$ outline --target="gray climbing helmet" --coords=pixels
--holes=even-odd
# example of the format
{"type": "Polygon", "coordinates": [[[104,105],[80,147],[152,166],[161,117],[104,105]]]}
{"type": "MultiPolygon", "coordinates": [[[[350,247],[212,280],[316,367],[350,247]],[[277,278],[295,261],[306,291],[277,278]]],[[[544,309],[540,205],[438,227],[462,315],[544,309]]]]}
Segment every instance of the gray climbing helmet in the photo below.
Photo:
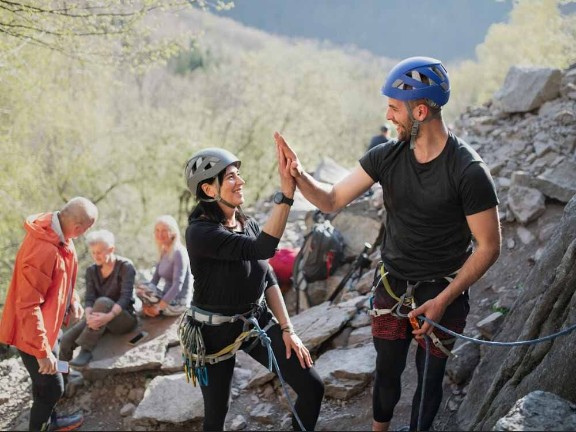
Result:
{"type": "Polygon", "coordinates": [[[226,150],[218,148],[207,148],[196,152],[187,162],[185,168],[185,175],[188,188],[194,197],[198,195],[198,186],[202,181],[216,177],[231,164],[235,164],[238,168],[242,162],[233,154],[226,150]]]}

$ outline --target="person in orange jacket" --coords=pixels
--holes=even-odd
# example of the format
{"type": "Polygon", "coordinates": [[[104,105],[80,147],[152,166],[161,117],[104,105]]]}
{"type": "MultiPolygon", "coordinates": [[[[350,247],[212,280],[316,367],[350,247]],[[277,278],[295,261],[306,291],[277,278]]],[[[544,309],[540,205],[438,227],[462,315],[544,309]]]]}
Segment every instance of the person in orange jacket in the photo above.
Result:
{"type": "Polygon", "coordinates": [[[16,256],[12,278],[9,288],[0,325],[0,342],[15,346],[18,350],[24,364],[32,379],[33,402],[30,413],[29,429],[33,431],[48,430],[71,430],[80,426],[84,420],[81,415],[56,417],[54,407],[65,391],[62,373],[57,371],[57,362],[62,323],[67,324],[71,318],[80,319],[84,312],[74,292],[78,263],[76,252],[72,240],[85,233],[96,221],[98,214],[96,206],[86,198],[76,197],[68,201],[60,211],[30,216],[25,223],[26,235],[16,256]]]}

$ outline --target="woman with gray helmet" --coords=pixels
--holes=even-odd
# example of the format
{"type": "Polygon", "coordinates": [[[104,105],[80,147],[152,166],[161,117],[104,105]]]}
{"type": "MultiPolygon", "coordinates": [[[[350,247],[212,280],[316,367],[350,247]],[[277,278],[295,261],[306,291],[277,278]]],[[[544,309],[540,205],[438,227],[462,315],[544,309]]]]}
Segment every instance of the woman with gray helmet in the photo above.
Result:
{"type": "Polygon", "coordinates": [[[185,170],[188,187],[198,203],[190,215],[185,237],[194,281],[194,293],[191,306],[180,325],[179,333],[185,359],[185,370],[193,382],[199,381],[204,400],[204,430],[223,430],[228,407],[236,350],[241,349],[268,368],[272,359],[266,346],[250,332],[256,328],[266,332],[281,375],[297,394],[293,424],[295,430],[314,430],[324,392],[323,382],[313,368],[310,354],[294,331],[273,271],[267,261],[274,253],[285,228],[295,188],[295,182],[286,168],[291,162],[278,152],[280,191],[275,196],[275,205],[267,221],[262,228],[242,211],[244,182],[240,174],[240,160],[230,152],[219,148],[208,148],[198,152],[188,160],[185,170]]]}

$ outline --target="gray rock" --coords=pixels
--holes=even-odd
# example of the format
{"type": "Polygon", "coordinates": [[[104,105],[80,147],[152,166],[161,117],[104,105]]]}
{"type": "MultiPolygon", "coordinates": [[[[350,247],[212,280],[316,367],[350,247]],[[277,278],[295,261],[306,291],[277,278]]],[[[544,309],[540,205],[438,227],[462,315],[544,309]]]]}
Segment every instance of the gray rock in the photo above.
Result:
{"type": "Polygon", "coordinates": [[[536,178],[533,183],[544,195],[558,200],[562,202],[567,203],[576,193],[576,162],[568,160],[565,160],[553,169],[548,169],[541,175],[536,178]]]}
{"type": "Polygon", "coordinates": [[[364,327],[358,328],[352,331],[348,339],[348,346],[364,345],[372,343],[372,331],[371,326],[366,326],[364,327]]]}
{"type": "Polygon", "coordinates": [[[238,415],[231,421],[229,429],[233,431],[237,431],[246,429],[247,424],[246,420],[242,415],[238,415]]]}
{"type": "Polygon", "coordinates": [[[350,336],[354,329],[350,327],[346,326],[342,331],[335,336],[333,338],[330,342],[329,348],[331,349],[346,348],[349,344],[349,340],[350,336]]]}
{"type": "Polygon", "coordinates": [[[493,430],[496,431],[572,431],[576,430],[576,405],[552,393],[541,391],[534,391],[517,401],[505,417],[498,420],[493,430]]]}
{"type": "Polygon", "coordinates": [[[153,420],[161,422],[178,423],[202,419],[204,413],[203,400],[200,388],[186,382],[185,373],[178,374],[163,376],[158,376],[152,380],[145,392],[144,397],[138,406],[133,416],[135,420],[153,420]]]}
{"type": "Polygon", "coordinates": [[[482,335],[488,340],[492,340],[494,336],[499,329],[501,325],[504,320],[504,315],[500,312],[494,312],[487,317],[478,322],[476,326],[482,335]]]}
{"type": "Polygon", "coordinates": [[[258,387],[274,379],[275,375],[270,371],[243,351],[238,351],[236,355],[236,363],[235,376],[238,371],[245,371],[240,373],[237,379],[237,382],[240,388],[251,388],[258,387]]]}
{"type": "Polygon", "coordinates": [[[348,255],[358,255],[363,249],[366,242],[373,244],[378,235],[381,224],[381,220],[375,215],[368,214],[363,210],[361,214],[350,211],[340,213],[331,223],[341,232],[347,247],[346,251],[348,255]]]}
{"type": "MultiPolygon", "coordinates": [[[[292,322],[297,333],[306,347],[311,351],[315,351],[321,344],[345,326],[348,321],[356,314],[358,309],[355,302],[345,303],[341,303],[334,305],[330,305],[328,301],[306,310],[292,318],[292,322]]],[[[361,298],[359,297],[356,302],[361,298]]]]}
{"type": "Polygon", "coordinates": [[[253,419],[259,422],[266,424],[273,424],[273,405],[266,403],[259,403],[255,408],[251,410],[250,415],[253,419]]]}
{"type": "Polygon", "coordinates": [[[502,87],[494,96],[495,101],[499,102],[499,107],[503,112],[508,113],[526,112],[531,111],[539,107],[545,102],[557,98],[560,92],[560,85],[562,78],[562,72],[557,69],[512,66],[509,70],[502,87]]]}
{"type": "Polygon", "coordinates": [[[452,352],[455,357],[451,357],[447,363],[446,372],[452,381],[457,384],[462,384],[468,381],[471,377],[480,360],[480,347],[478,344],[470,342],[465,342],[455,347],[455,348],[452,352]]]}
{"type": "Polygon", "coordinates": [[[345,400],[362,391],[370,380],[375,369],[376,353],[374,348],[371,344],[355,348],[339,349],[329,351],[320,356],[315,363],[316,370],[325,382],[325,394],[330,397],[345,400]]]}
{"type": "Polygon", "coordinates": [[[161,367],[162,372],[170,373],[181,372],[183,369],[182,350],[179,345],[168,348],[161,367]]]}
{"type": "Polygon", "coordinates": [[[89,379],[101,378],[111,373],[123,373],[144,370],[149,370],[160,369],[164,361],[167,343],[167,339],[164,335],[147,342],[144,342],[118,355],[108,357],[90,362],[86,368],[82,370],[83,375],[89,379]]]}
{"type": "Polygon", "coordinates": [[[572,68],[567,71],[564,75],[562,79],[560,88],[560,92],[562,96],[576,101],[576,68],[572,68]]]}
{"type": "Polygon", "coordinates": [[[371,324],[371,318],[366,311],[361,310],[351,321],[349,325],[353,328],[358,328],[368,326],[372,325],[371,324]]]}
{"type": "Polygon", "coordinates": [[[514,185],[510,187],[508,195],[508,205],[514,216],[517,221],[523,224],[525,224],[536,219],[543,214],[546,208],[545,205],[545,197],[539,190],[527,187],[514,185]]]}
{"type": "Polygon", "coordinates": [[[123,417],[126,417],[132,415],[136,408],[136,406],[135,405],[131,403],[127,403],[122,407],[120,411],[120,415],[123,417]]]}
{"type": "Polygon", "coordinates": [[[348,175],[350,172],[349,170],[343,167],[329,157],[323,156],[320,162],[316,168],[314,172],[313,177],[318,181],[330,184],[334,184],[336,183],[348,175]]]}
{"type": "Polygon", "coordinates": [[[516,230],[516,233],[523,244],[527,245],[533,242],[536,238],[536,237],[531,231],[526,228],[522,226],[518,226],[516,230]]]}

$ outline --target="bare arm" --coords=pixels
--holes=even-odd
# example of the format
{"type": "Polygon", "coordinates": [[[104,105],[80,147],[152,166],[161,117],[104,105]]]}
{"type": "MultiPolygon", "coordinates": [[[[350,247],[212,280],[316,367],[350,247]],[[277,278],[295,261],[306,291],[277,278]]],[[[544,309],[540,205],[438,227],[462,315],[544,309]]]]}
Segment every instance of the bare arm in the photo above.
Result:
{"type": "MultiPolygon", "coordinates": [[[[412,316],[424,315],[435,322],[439,322],[448,306],[460,295],[481,277],[497,259],[500,253],[501,235],[497,206],[467,217],[467,222],[473,235],[477,242],[477,246],[474,252],[467,260],[453,281],[436,297],[426,302],[408,315],[412,316]]],[[[430,324],[424,323],[421,329],[413,332],[416,336],[421,337],[426,333],[430,334],[433,329],[430,324]]]]}
{"type": "Polygon", "coordinates": [[[367,190],[374,184],[374,180],[359,166],[357,167],[347,176],[328,190],[324,189],[314,178],[304,171],[296,154],[281,135],[276,132],[275,137],[277,146],[287,160],[291,162],[289,169],[292,176],[296,179],[296,183],[299,189],[307,200],[326,213],[330,213],[339,210],[348,204],[367,190]]]}
{"type": "Polygon", "coordinates": [[[267,303],[270,309],[280,324],[282,331],[282,336],[286,349],[286,359],[290,358],[293,350],[296,354],[302,368],[307,368],[311,367],[313,363],[309,352],[300,339],[295,333],[291,324],[281,291],[277,284],[266,289],[265,294],[267,303]]]}
{"type": "Polygon", "coordinates": [[[285,304],[284,300],[282,296],[280,288],[276,285],[273,285],[266,289],[265,293],[266,301],[269,307],[273,314],[279,322],[281,328],[288,326],[292,326],[285,304]]]}

